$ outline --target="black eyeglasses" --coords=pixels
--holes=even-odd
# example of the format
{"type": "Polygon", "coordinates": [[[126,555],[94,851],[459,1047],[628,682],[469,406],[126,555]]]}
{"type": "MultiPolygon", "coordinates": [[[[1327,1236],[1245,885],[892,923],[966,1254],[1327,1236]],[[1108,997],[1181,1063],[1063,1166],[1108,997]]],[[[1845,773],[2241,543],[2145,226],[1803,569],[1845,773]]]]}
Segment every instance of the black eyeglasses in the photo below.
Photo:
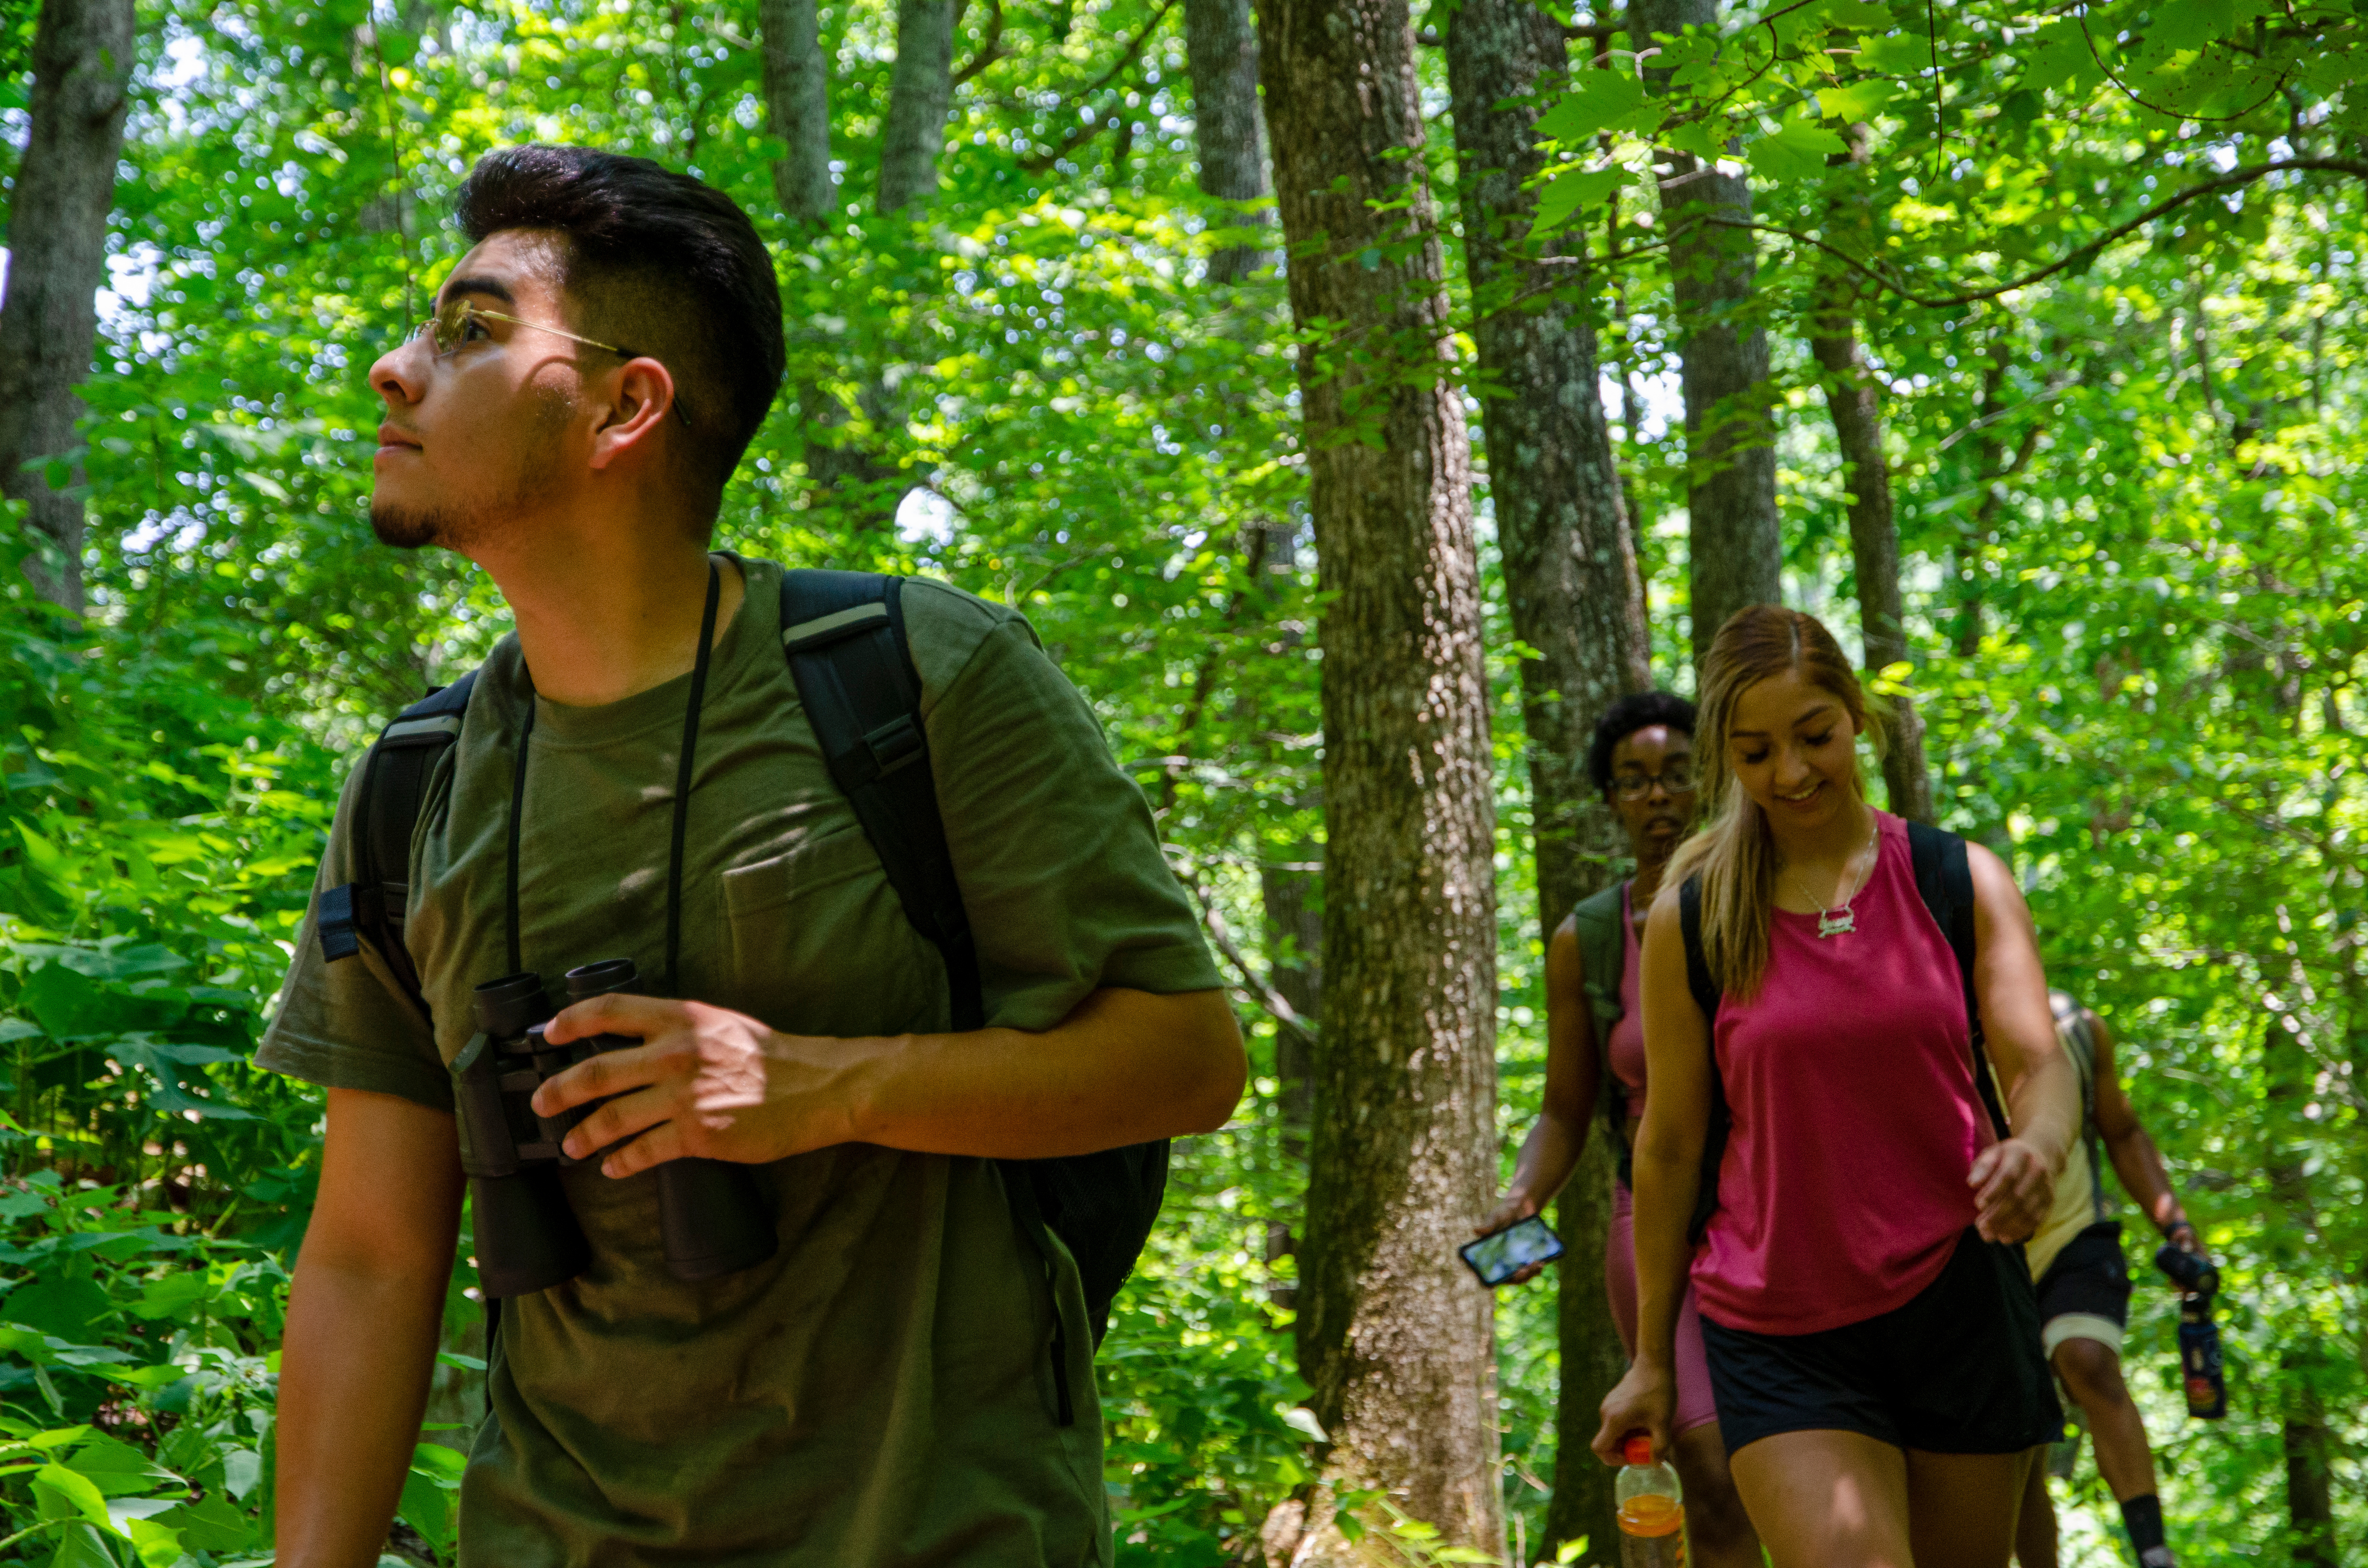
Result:
{"type": "MultiPolygon", "coordinates": [[[[464,297],[446,303],[436,312],[415,323],[404,335],[405,343],[427,337],[438,358],[449,356],[468,342],[485,340],[470,337],[472,330],[490,335],[482,324],[487,321],[499,321],[552,335],[629,359],[644,357],[640,352],[594,340],[552,325],[483,308],[464,297]]],[[[674,413],[687,429],[691,426],[682,400],[677,393],[672,403],[674,413]]]]}
{"type": "Polygon", "coordinates": [[[1635,801],[1647,799],[1656,784],[1673,797],[1691,792],[1696,787],[1695,774],[1690,763],[1680,761],[1668,764],[1660,774],[1623,773],[1615,775],[1611,782],[1611,789],[1617,798],[1624,801],[1635,801]]]}

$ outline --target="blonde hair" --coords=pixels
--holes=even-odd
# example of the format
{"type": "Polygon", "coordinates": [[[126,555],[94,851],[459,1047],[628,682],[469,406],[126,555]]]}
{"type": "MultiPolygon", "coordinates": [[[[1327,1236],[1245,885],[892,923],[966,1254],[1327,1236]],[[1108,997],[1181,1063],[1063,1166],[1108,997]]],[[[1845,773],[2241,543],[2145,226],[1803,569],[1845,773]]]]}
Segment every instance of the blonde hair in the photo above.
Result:
{"type": "MultiPolygon", "coordinates": [[[[1678,886],[1699,875],[1702,949],[1711,974],[1725,992],[1746,1000],[1757,993],[1769,963],[1770,916],[1779,866],[1772,835],[1764,812],[1735,781],[1728,764],[1728,736],[1737,704],[1746,692],[1762,681],[1792,669],[1840,701],[1858,732],[1867,734],[1878,757],[1884,748],[1885,715],[1870,708],[1855,671],[1830,632],[1815,618],[1782,607],[1762,603],[1737,611],[1720,628],[1702,665],[1695,765],[1704,828],[1679,846],[1673,857],[1663,885],[1678,886]]],[[[1851,790],[1863,800],[1864,783],[1854,768],[1851,790]]]]}

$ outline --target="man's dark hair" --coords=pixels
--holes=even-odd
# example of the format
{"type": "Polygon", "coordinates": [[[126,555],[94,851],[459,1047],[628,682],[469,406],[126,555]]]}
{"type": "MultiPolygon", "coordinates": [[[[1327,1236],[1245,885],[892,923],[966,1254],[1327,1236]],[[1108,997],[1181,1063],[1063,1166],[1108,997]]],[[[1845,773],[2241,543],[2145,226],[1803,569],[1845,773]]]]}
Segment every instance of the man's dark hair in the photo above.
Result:
{"type": "Polygon", "coordinates": [[[1586,758],[1587,772],[1599,792],[1608,790],[1612,779],[1612,753],[1620,742],[1641,729],[1661,725],[1693,736],[1696,723],[1695,704],[1670,692],[1656,690],[1624,695],[1611,703],[1596,727],[1586,758]]]}
{"type": "Polygon", "coordinates": [[[746,212],[725,194],[651,161],[575,146],[523,143],[482,156],[455,195],[455,217],[471,244],[507,229],[552,230],[564,236],[561,279],[578,331],[658,359],[675,378],[692,475],[712,488],[703,507],[712,518],[726,482],[771,407],[785,370],[781,299],[771,259],[746,212]]]}

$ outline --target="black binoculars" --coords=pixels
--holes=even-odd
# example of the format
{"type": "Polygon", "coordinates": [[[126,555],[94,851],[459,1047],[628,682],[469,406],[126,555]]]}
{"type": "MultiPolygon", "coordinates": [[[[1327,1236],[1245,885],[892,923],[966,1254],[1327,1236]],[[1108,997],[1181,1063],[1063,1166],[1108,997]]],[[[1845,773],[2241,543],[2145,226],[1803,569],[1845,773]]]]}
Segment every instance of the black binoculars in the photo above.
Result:
{"type": "MultiPolygon", "coordinates": [[[[525,972],[477,986],[472,1006],[478,1031],[452,1063],[461,1159],[470,1184],[480,1286],[488,1297],[507,1298],[540,1291],[575,1277],[589,1266],[592,1252],[558,1179],[561,1167],[580,1163],[561,1148],[568,1133],[604,1101],[580,1105],[548,1119],[534,1113],[529,1101],[542,1083],[596,1054],[639,1045],[632,1037],[605,1035],[555,1046],[547,1040],[543,1028],[553,1016],[539,976],[525,972]]],[[[712,1279],[750,1267],[772,1256],[779,1244],[771,1216],[746,1165],[687,1156],[656,1166],[665,1265],[671,1277],[687,1282],[712,1279]]],[[[633,988],[639,978],[632,960],[618,958],[568,971],[565,979],[570,1003],[633,988]]]]}
{"type": "Polygon", "coordinates": [[[2219,1284],[2216,1267],[2211,1262],[2167,1243],[2158,1250],[2155,1260],[2157,1267],[2182,1292],[2207,1298],[2216,1294],[2219,1284]]]}

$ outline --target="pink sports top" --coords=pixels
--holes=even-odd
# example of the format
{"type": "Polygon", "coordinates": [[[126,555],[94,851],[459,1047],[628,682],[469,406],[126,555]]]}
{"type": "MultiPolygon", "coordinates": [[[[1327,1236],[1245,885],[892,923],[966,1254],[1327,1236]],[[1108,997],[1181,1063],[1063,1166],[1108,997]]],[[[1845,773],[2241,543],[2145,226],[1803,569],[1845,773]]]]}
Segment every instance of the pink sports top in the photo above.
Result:
{"type": "Polygon", "coordinates": [[[1993,1140],[1973,1081],[1963,994],[1953,954],[1915,888],[1904,822],[1881,812],[1875,870],[1852,902],[1853,931],[1820,938],[1817,915],[1772,912],[1769,970],[1751,1001],[1721,1000],[1713,1046],[1734,1122],[1719,1175],[1719,1203],[1691,1267],[1702,1314],[1724,1326],[1763,1334],[1801,1335],[1862,1321],[1904,1305],[1940,1275],[1976,1210],[1966,1177],[1973,1160],[1993,1140]]]}
{"type": "Polygon", "coordinates": [[[1631,900],[1632,881],[1622,886],[1622,971],[1618,992],[1623,1015],[1608,1031],[1606,1049],[1610,1070],[1624,1089],[1626,1118],[1633,1122],[1644,1116],[1646,1084],[1646,1063],[1641,998],[1641,948],[1634,927],[1631,900]]]}

